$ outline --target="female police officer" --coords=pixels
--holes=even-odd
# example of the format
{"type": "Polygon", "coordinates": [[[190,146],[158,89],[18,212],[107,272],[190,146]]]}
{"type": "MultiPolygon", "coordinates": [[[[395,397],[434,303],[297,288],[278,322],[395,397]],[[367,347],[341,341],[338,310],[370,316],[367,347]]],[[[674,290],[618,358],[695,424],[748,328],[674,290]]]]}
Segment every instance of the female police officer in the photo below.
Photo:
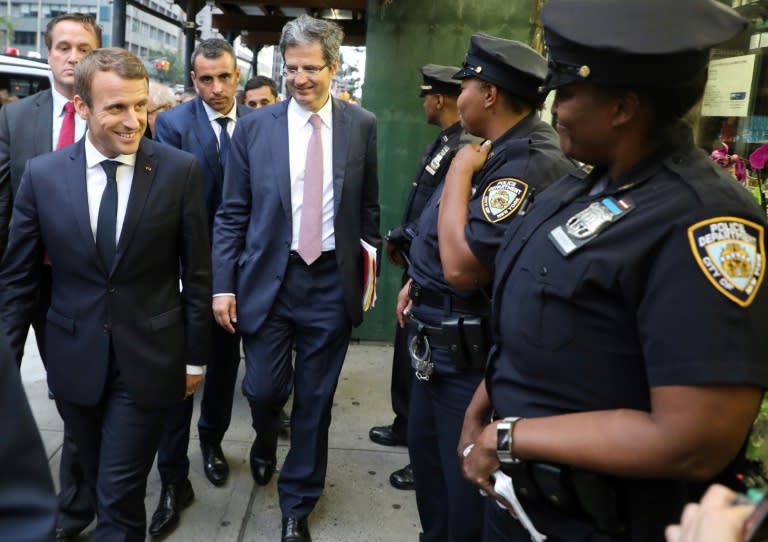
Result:
{"type": "Polygon", "coordinates": [[[539,88],[547,74],[546,61],[539,53],[521,43],[479,33],[472,36],[463,69],[453,77],[462,79],[462,90],[457,102],[463,127],[472,134],[490,141],[485,145],[465,145],[451,162],[445,181],[438,185],[417,221],[410,249],[409,281],[398,297],[397,314],[402,325],[406,307],[412,316],[410,330],[415,352],[416,380],[412,388],[409,413],[408,444],[414,476],[417,504],[423,530],[420,542],[476,542],[480,537],[484,504],[474,487],[462,477],[460,463],[454,452],[461,430],[464,412],[482,376],[487,354],[487,320],[491,307],[484,287],[489,286],[494,258],[505,229],[530,191],[546,187],[575,166],[561,152],[555,131],[535,115],[541,100],[539,88]],[[453,221],[458,231],[451,235],[438,230],[438,214],[447,205],[452,208],[453,221]],[[446,266],[444,257],[450,254],[459,265],[446,266]],[[465,196],[462,202],[452,188],[465,196]],[[451,283],[458,277],[465,282],[451,283]]]}
{"type": "MultiPolygon", "coordinates": [[[[486,374],[467,411],[459,450],[467,450],[464,475],[493,495],[491,476],[499,467],[511,475],[518,497],[534,527],[555,541],[663,540],[663,526],[675,522],[687,497],[685,480],[708,479],[724,469],[740,450],[759,405],[762,388],[768,386],[768,292],[764,286],[765,217],[750,195],[718,168],[692,142],[691,131],[678,120],[702,97],[710,48],[742,32],[747,23],[734,12],[713,0],[548,0],[542,16],[550,57],[549,87],[558,89],[553,108],[564,153],[596,167],[589,173],[572,174],[554,184],[510,224],[496,259],[492,324],[496,346],[490,357],[486,374]],[[492,411],[501,419],[483,427],[492,411]]],[[[486,507],[486,540],[528,540],[528,535],[509,513],[494,505],[486,507]]]]}

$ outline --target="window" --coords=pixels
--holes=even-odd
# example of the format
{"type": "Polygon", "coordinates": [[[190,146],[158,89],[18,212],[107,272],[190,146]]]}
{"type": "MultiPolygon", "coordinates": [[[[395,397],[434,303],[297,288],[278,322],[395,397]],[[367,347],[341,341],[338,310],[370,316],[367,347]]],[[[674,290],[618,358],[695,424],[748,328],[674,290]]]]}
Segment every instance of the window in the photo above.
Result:
{"type": "Polygon", "coordinates": [[[20,16],[28,18],[33,17],[37,17],[38,15],[37,4],[26,3],[22,3],[20,6],[20,16]]]}
{"type": "Polygon", "coordinates": [[[14,31],[14,42],[18,45],[36,45],[36,32],[32,31],[14,31]]]}

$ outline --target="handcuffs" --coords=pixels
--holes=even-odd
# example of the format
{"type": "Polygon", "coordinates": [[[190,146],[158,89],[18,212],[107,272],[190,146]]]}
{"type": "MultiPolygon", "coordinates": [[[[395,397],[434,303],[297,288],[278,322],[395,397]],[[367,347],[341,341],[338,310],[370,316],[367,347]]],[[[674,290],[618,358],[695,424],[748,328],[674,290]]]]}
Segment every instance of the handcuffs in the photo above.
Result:
{"type": "Polygon", "coordinates": [[[426,325],[415,317],[407,308],[402,314],[416,324],[416,332],[409,342],[409,352],[411,359],[411,365],[415,372],[416,378],[422,381],[428,381],[434,370],[434,364],[431,360],[431,347],[428,338],[423,332],[426,325]]]}

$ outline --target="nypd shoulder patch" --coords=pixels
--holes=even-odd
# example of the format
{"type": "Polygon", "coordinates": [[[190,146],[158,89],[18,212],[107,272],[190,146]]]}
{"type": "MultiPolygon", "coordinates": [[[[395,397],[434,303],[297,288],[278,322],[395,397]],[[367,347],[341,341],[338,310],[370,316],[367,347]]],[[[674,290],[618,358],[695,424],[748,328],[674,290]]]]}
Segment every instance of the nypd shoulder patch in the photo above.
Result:
{"type": "Polygon", "coordinates": [[[528,184],[521,180],[514,178],[501,178],[491,182],[486,186],[481,199],[482,209],[486,219],[490,222],[495,223],[502,221],[511,216],[517,211],[524,200],[528,192],[528,184]]]}
{"type": "Polygon", "coordinates": [[[718,291],[740,306],[746,307],[751,304],[760,288],[765,274],[764,229],[760,224],[737,217],[721,216],[696,223],[688,228],[688,236],[694,258],[705,275],[718,291]]]}

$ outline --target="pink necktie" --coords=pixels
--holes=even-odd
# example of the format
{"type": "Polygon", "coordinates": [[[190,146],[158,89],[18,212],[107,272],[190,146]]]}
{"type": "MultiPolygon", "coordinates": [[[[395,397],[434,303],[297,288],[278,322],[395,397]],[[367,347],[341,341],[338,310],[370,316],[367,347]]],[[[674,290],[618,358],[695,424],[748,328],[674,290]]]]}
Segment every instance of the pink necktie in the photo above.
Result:
{"type": "Polygon", "coordinates": [[[323,153],[321,132],[322,120],[317,114],[313,114],[308,120],[314,129],[309,141],[306,157],[301,220],[298,243],[298,252],[307,265],[311,264],[321,255],[322,247],[322,240],[321,236],[322,228],[323,184],[323,153]]]}
{"type": "Polygon", "coordinates": [[[65,102],[64,109],[65,112],[58,141],[56,147],[57,150],[74,143],[75,125],[75,108],[73,102],[65,102]]]}

